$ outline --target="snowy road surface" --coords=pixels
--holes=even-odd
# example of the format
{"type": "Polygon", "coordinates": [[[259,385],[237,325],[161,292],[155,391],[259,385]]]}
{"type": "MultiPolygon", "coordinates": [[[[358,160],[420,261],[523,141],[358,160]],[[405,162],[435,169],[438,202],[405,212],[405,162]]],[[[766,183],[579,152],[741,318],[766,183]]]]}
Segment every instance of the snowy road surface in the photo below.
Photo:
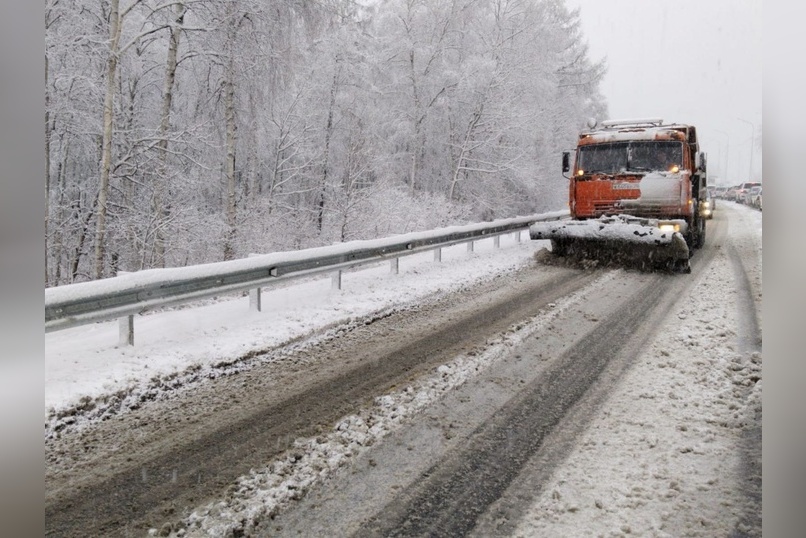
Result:
{"type": "Polygon", "coordinates": [[[232,301],[142,317],[135,349],[117,348],[114,323],[74,329],[46,335],[46,524],[50,536],[91,534],[201,536],[427,535],[531,536],[760,536],[761,312],[761,214],[750,209],[722,202],[709,226],[708,245],[693,258],[691,275],[655,275],[619,270],[581,270],[538,263],[534,256],[544,245],[528,241],[443,255],[443,265],[423,259],[402,262],[400,276],[372,269],[349,275],[340,294],[314,281],[266,293],[268,302],[279,307],[264,313],[241,312],[232,301]]]}

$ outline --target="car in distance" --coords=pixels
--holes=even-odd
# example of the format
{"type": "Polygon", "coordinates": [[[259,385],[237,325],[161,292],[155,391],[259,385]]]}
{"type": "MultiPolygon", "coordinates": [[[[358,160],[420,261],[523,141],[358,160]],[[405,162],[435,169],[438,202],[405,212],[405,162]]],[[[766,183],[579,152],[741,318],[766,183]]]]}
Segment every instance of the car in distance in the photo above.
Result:
{"type": "Polygon", "coordinates": [[[728,186],[718,186],[714,187],[713,192],[715,198],[725,199],[726,198],[726,194],[729,188],[728,186]]]}
{"type": "Polygon", "coordinates": [[[762,210],[762,186],[752,188],[748,195],[749,201],[749,205],[759,210],[762,210]]]}
{"type": "Polygon", "coordinates": [[[736,192],[736,201],[750,206],[750,201],[748,197],[750,190],[754,187],[760,187],[762,183],[756,182],[746,182],[739,185],[736,192]]]}

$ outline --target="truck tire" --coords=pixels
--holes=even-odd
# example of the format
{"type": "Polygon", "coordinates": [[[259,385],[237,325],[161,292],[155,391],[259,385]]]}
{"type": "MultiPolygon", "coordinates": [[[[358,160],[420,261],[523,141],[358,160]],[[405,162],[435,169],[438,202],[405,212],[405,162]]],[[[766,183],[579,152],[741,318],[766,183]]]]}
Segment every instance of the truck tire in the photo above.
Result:
{"type": "Polygon", "coordinates": [[[702,248],[705,242],[706,232],[706,223],[704,218],[697,217],[695,227],[696,225],[695,232],[693,238],[693,247],[697,249],[702,248]]]}

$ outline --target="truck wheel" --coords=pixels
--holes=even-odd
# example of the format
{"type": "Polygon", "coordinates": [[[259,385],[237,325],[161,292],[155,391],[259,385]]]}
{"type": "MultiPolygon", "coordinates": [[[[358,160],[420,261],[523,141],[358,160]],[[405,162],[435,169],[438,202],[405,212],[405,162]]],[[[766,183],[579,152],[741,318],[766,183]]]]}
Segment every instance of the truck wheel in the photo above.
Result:
{"type": "Polygon", "coordinates": [[[691,274],[691,267],[690,262],[687,258],[683,260],[676,260],[675,265],[674,272],[685,274],[691,274]]]}
{"type": "Polygon", "coordinates": [[[697,218],[696,231],[693,237],[693,246],[698,249],[703,247],[705,242],[706,232],[706,224],[704,218],[697,218]]]}

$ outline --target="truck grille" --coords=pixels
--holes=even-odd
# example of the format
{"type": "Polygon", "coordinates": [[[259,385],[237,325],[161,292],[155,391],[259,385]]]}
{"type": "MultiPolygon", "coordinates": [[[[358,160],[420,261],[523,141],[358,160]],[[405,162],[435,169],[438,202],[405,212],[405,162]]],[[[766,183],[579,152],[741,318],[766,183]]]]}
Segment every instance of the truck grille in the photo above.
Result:
{"type": "Polygon", "coordinates": [[[619,201],[602,201],[593,203],[593,207],[594,211],[597,216],[606,215],[628,214],[656,218],[663,218],[680,213],[680,208],[675,205],[656,203],[650,203],[644,202],[638,205],[623,204],[627,207],[622,206],[619,201]]]}
{"type": "Polygon", "coordinates": [[[617,207],[617,202],[609,201],[605,202],[594,202],[594,211],[598,214],[616,214],[624,212],[620,207],[617,207]]]}

